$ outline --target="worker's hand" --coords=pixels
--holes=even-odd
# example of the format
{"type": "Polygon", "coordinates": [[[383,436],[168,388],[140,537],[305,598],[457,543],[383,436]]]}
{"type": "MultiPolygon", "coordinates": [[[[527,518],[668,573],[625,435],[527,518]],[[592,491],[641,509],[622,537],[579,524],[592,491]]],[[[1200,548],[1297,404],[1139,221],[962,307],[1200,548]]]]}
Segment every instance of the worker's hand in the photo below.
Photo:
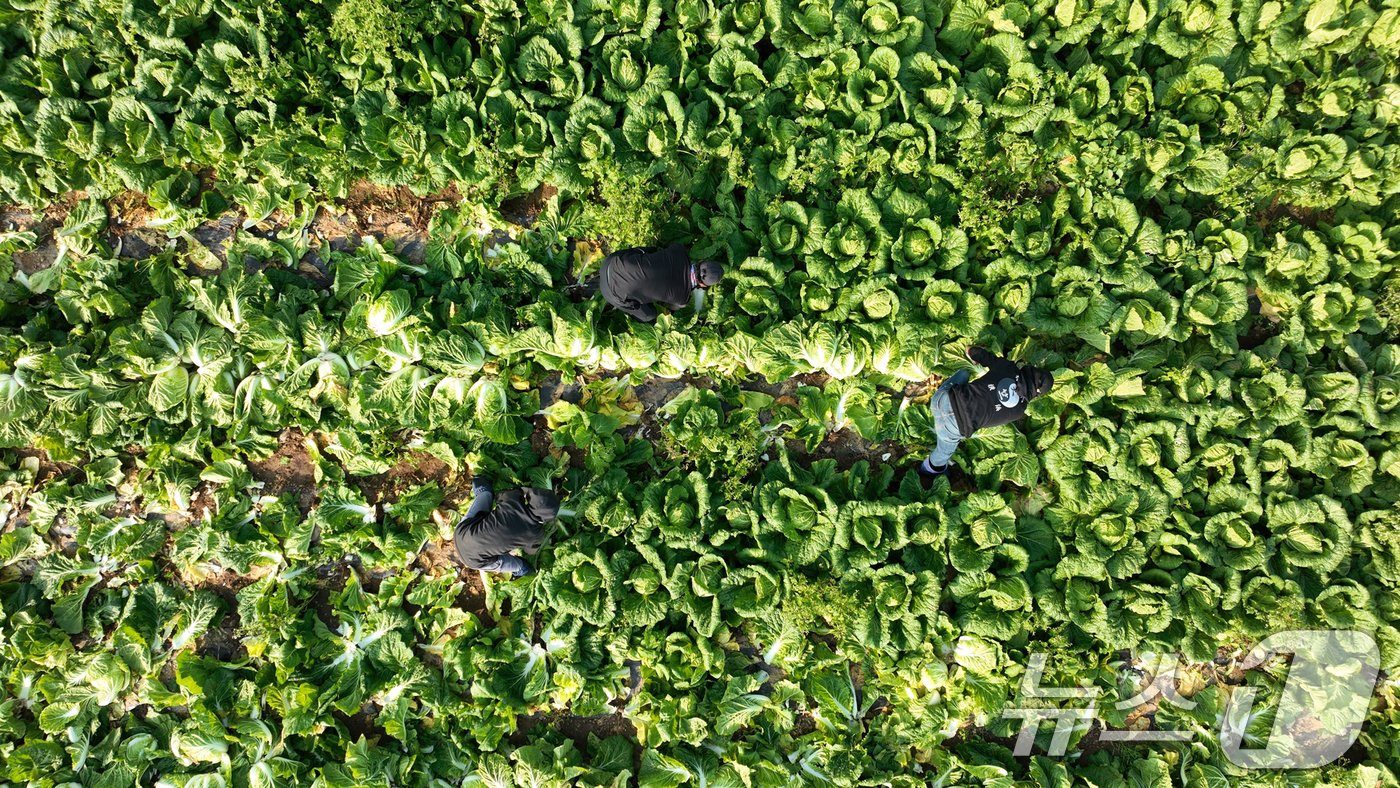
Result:
{"type": "Polygon", "coordinates": [[[986,351],[980,347],[975,345],[969,345],[965,352],[965,356],[971,361],[976,362],[974,355],[974,350],[984,354],[986,351]]]}

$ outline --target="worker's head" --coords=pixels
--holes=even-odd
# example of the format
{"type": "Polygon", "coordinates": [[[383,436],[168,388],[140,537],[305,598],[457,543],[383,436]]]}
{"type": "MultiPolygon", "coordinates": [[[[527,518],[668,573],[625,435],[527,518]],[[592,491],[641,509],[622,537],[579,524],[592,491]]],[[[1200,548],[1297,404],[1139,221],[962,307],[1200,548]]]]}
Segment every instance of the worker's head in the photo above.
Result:
{"type": "Polygon", "coordinates": [[[1024,366],[1022,370],[1022,376],[1024,380],[1028,397],[1032,399],[1048,392],[1053,386],[1054,381],[1051,373],[1033,366],[1024,366]]]}
{"type": "Polygon", "coordinates": [[[713,261],[702,261],[696,265],[696,277],[700,286],[704,288],[709,288],[719,283],[724,274],[724,268],[719,262],[713,261]]]}
{"type": "Polygon", "coordinates": [[[560,499],[553,493],[548,490],[530,487],[522,490],[524,502],[531,515],[540,523],[545,523],[557,518],[560,510],[560,499]]]}

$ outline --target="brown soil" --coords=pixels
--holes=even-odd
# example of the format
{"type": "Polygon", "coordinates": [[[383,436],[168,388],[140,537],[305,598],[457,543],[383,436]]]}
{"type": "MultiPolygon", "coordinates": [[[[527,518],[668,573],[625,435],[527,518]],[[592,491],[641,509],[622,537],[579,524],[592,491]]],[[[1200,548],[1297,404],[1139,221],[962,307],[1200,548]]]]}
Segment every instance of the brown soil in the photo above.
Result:
{"type": "Polygon", "coordinates": [[[146,197],[142,192],[126,191],[113,198],[108,202],[109,223],[108,230],[113,236],[121,237],[135,231],[143,229],[155,215],[155,211],[150,208],[146,197]]]}
{"type": "MultiPolygon", "coordinates": [[[[21,583],[30,583],[36,575],[39,567],[38,561],[34,559],[25,559],[0,567],[0,584],[5,584],[17,581],[21,583]]],[[[19,524],[12,520],[11,523],[0,529],[0,533],[7,533],[19,524]]]]}
{"type": "Polygon", "coordinates": [[[407,187],[381,187],[362,180],[352,186],[349,195],[342,204],[356,221],[356,225],[363,235],[377,228],[387,228],[399,223],[420,233],[426,233],[433,216],[442,208],[460,201],[462,196],[454,186],[435,193],[420,197],[407,187]]]}
{"type": "Polygon", "coordinates": [[[900,464],[909,451],[908,447],[895,442],[871,443],[852,430],[847,429],[828,434],[827,438],[814,452],[806,453],[799,441],[789,441],[789,448],[797,455],[804,455],[808,463],[823,459],[835,459],[840,470],[847,470],[861,460],[867,460],[873,468],[885,463],[900,464]],[[887,453],[889,458],[883,459],[887,453]]]}
{"type": "Polygon", "coordinates": [[[457,607],[471,613],[477,617],[480,622],[487,626],[494,626],[495,622],[486,604],[486,591],[479,571],[459,566],[459,577],[465,586],[457,601],[457,607]]]}
{"type": "MultiPolygon", "coordinates": [[[[426,248],[428,226],[437,211],[462,199],[456,187],[419,197],[406,187],[387,188],[360,181],[336,209],[320,209],[309,230],[318,245],[345,252],[359,245],[361,236],[375,236],[400,255],[420,264],[426,248]]],[[[124,258],[143,259],[164,250],[168,237],[164,230],[148,227],[155,214],[144,194],[127,190],[106,203],[110,221],[103,238],[124,258]]],[[[52,236],[75,205],[87,197],[83,192],[68,192],[41,211],[0,204],[0,229],[33,231],[39,239],[33,249],[16,253],[15,258],[20,269],[31,274],[52,264],[58,252],[52,236]]],[[[229,241],[242,230],[244,216],[238,210],[199,225],[189,235],[212,253],[219,263],[225,262],[229,241]]],[[[262,238],[276,237],[293,219],[277,210],[249,231],[262,238]]]]}
{"type": "Polygon", "coordinates": [[[317,289],[329,289],[333,283],[333,275],[318,249],[312,248],[297,263],[293,270],[308,281],[317,289]]]}
{"type": "Polygon", "coordinates": [[[429,482],[445,483],[452,474],[450,466],[438,457],[423,451],[411,451],[387,472],[373,476],[351,478],[362,491],[370,504],[395,502],[403,492],[413,487],[429,482]]]}
{"type": "MultiPolygon", "coordinates": [[[[642,407],[638,424],[621,430],[619,434],[627,440],[643,440],[662,441],[665,418],[661,417],[660,410],[691,387],[713,391],[717,384],[710,377],[686,375],[678,379],[653,378],[633,388],[633,394],[642,407]]],[[[568,399],[567,391],[562,397],[568,399]]]]}
{"type": "Polygon", "coordinates": [[[1319,224],[1333,225],[1335,218],[1333,209],[1321,210],[1292,206],[1288,206],[1286,210],[1289,216],[1301,224],[1311,229],[1317,229],[1319,224]]]}
{"type": "Polygon", "coordinates": [[[88,194],[84,191],[66,192],[43,210],[44,223],[54,228],[61,226],[76,205],[87,199],[88,194]]]}
{"type": "Polygon", "coordinates": [[[629,678],[628,693],[626,697],[614,700],[615,704],[619,703],[624,706],[637,696],[643,685],[643,675],[641,671],[641,664],[639,660],[634,660],[630,659],[623,662],[629,669],[629,678]]]}
{"type": "Polygon", "coordinates": [[[585,717],[569,716],[562,717],[555,721],[554,727],[566,737],[571,739],[581,748],[587,748],[589,733],[603,739],[613,736],[622,736],[635,739],[637,735],[635,725],[626,717],[620,714],[602,715],[585,717]]]}
{"type": "Polygon", "coordinates": [[[657,443],[656,450],[671,453],[663,431],[663,424],[654,411],[650,410],[644,410],[637,425],[624,429],[621,433],[626,440],[649,440],[657,443]]]}
{"type": "Polygon", "coordinates": [[[507,199],[498,207],[502,217],[515,224],[528,228],[533,226],[544,211],[550,199],[558,194],[558,188],[548,184],[542,184],[533,191],[527,194],[507,199]]]}
{"type": "MultiPolygon", "coordinates": [[[[176,666],[176,660],[172,659],[168,659],[162,667],[161,673],[159,675],[159,681],[168,688],[175,686],[176,676],[175,670],[176,666]]],[[[75,639],[75,646],[81,650],[86,644],[79,646],[75,639]]],[[[181,708],[185,708],[185,715],[188,716],[188,708],[182,706],[181,708]]]]}
{"type": "Polygon", "coordinates": [[[217,497],[214,493],[214,485],[208,482],[201,482],[191,495],[188,519],[190,523],[199,523],[204,521],[206,517],[211,517],[217,511],[217,497]]]}
{"type": "Polygon", "coordinates": [[[775,382],[770,382],[758,375],[742,382],[739,386],[744,390],[758,392],[771,396],[778,400],[786,399],[795,401],[792,396],[799,384],[798,378],[794,378],[775,382]]]}
{"type": "MultiPolygon", "coordinates": [[[[357,556],[354,556],[354,563],[361,586],[367,592],[371,594],[379,594],[383,581],[398,573],[393,569],[373,569],[365,568],[357,556]]],[[[405,602],[405,609],[412,613],[417,607],[405,602]]]]}
{"type": "Polygon", "coordinates": [[[18,206],[7,205],[0,207],[0,231],[27,231],[36,226],[42,219],[41,214],[18,206]]]}
{"type": "Polygon", "coordinates": [[[456,473],[449,478],[444,488],[444,498],[441,506],[446,509],[459,510],[463,508],[463,504],[470,500],[472,496],[471,490],[472,478],[470,472],[456,473]]]}
{"type": "MultiPolygon", "coordinates": [[[[434,215],[443,208],[461,202],[460,193],[453,187],[420,198],[406,187],[382,187],[361,181],[352,187],[349,195],[337,209],[320,209],[310,228],[310,234],[322,246],[327,246],[334,251],[351,251],[359,245],[361,237],[370,236],[380,239],[383,244],[414,264],[422,264],[428,239],[428,229],[434,215]]],[[[285,221],[275,214],[268,221],[274,225],[285,221]]]]}
{"type": "Polygon", "coordinates": [[[586,750],[590,733],[600,739],[616,736],[623,736],[635,740],[637,736],[636,726],[621,713],[606,715],[584,716],[561,714],[554,715],[537,713],[518,716],[516,732],[510,737],[513,744],[524,744],[527,740],[526,736],[537,727],[548,725],[573,741],[581,749],[586,750]]]}
{"type": "Polygon", "coordinates": [[[290,428],[279,435],[279,448],[269,459],[248,462],[249,471],[255,480],[263,483],[263,494],[275,496],[290,495],[296,498],[303,516],[309,513],[316,500],[315,466],[304,444],[305,437],[298,428],[290,428]]]}
{"type": "Polygon", "coordinates": [[[72,558],[76,557],[78,546],[76,539],[75,526],[70,520],[65,519],[56,521],[51,525],[45,538],[68,557],[72,558]]]}
{"type": "Polygon", "coordinates": [[[1253,350],[1279,334],[1281,330],[1279,324],[1273,324],[1268,321],[1255,318],[1247,332],[1237,335],[1237,341],[1241,350],[1253,350]]]}
{"type": "Polygon", "coordinates": [[[553,446],[552,432],[548,429],[545,417],[539,416],[529,420],[535,429],[530,433],[529,441],[532,449],[536,455],[543,457],[555,455],[560,451],[553,446]]]}
{"type": "Polygon", "coordinates": [[[791,734],[792,738],[799,738],[814,732],[817,726],[813,717],[810,713],[804,711],[799,713],[795,718],[791,734]]]}
{"type": "Polygon", "coordinates": [[[511,738],[513,744],[521,745],[526,741],[525,735],[539,726],[549,724],[553,718],[549,715],[537,713],[526,715],[516,715],[516,729],[511,738]]]}
{"type": "Polygon", "coordinates": [[[231,570],[224,571],[205,580],[196,586],[199,590],[210,591],[231,605],[236,605],[238,593],[249,585],[256,581],[257,575],[240,575],[231,570]]]}
{"type": "Polygon", "coordinates": [[[19,460],[37,456],[39,463],[39,467],[35,480],[35,486],[41,485],[53,479],[67,474],[75,470],[81,470],[79,466],[66,463],[56,463],[51,460],[47,451],[43,449],[24,447],[12,449],[19,460]]]}
{"type": "Polygon", "coordinates": [[[1101,738],[1105,730],[1101,724],[1095,723],[1079,742],[1072,747],[1070,751],[1082,753],[1085,758],[1099,752],[1107,752],[1115,756],[1123,753],[1126,747],[1138,746],[1131,743],[1113,740],[1106,741],[1101,738]]]}
{"type": "Polygon", "coordinates": [[[58,252],[57,245],[51,240],[46,240],[29,250],[14,252],[13,257],[16,267],[25,274],[30,275],[50,267],[57,259],[58,252]]]}
{"type": "Polygon", "coordinates": [[[813,463],[825,459],[835,459],[839,470],[846,471],[862,460],[868,461],[873,469],[885,464],[903,465],[911,450],[898,442],[871,443],[852,430],[847,429],[831,433],[814,451],[808,452],[803,441],[789,438],[784,442],[795,463],[809,469],[813,463]]]}
{"type": "Polygon", "coordinates": [[[928,400],[936,390],[937,386],[942,383],[942,378],[931,378],[927,380],[910,383],[902,390],[901,395],[908,398],[913,401],[928,400]]]}
{"type": "Polygon", "coordinates": [[[356,217],[347,211],[334,213],[324,208],[319,210],[309,229],[310,235],[321,242],[321,246],[328,247],[333,251],[349,251],[359,245],[356,217]]]}
{"type": "Polygon", "coordinates": [[[561,450],[568,459],[570,468],[577,469],[585,469],[587,454],[586,450],[578,447],[568,447],[561,450]]]}
{"type": "Polygon", "coordinates": [[[16,266],[27,274],[32,274],[51,266],[57,258],[57,246],[52,237],[55,230],[61,227],[74,207],[86,198],[86,192],[67,192],[41,211],[34,211],[12,206],[0,206],[0,225],[33,232],[38,240],[33,249],[18,252],[13,255],[16,266]]]}
{"type": "Polygon", "coordinates": [[[1310,229],[1316,229],[1320,223],[1330,225],[1334,223],[1334,211],[1330,209],[1320,210],[1280,203],[1281,196],[1276,193],[1269,206],[1255,214],[1255,218],[1260,228],[1267,231],[1277,219],[1285,216],[1297,223],[1310,229]]]}
{"type": "MultiPolygon", "coordinates": [[[[463,584],[463,588],[456,601],[456,607],[474,615],[481,624],[488,627],[495,626],[495,621],[486,604],[485,589],[478,571],[465,568],[457,559],[452,540],[434,540],[426,543],[420,552],[414,566],[432,578],[446,574],[456,576],[463,584]]],[[[440,658],[435,655],[422,654],[426,658],[440,663],[440,658]]]]}
{"type": "Polygon", "coordinates": [[[316,589],[311,602],[319,619],[330,629],[335,630],[341,623],[331,603],[331,596],[340,593],[344,588],[350,573],[349,568],[343,561],[320,566],[315,569],[316,579],[316,589]]]}
{"type": "Polygon", "coordinates": [[[415,565],[429,575],[434,576],[444,573],[457,573],[461,566],[455,557],[453,543],[449,540],[429,540],[418,553],[415,565]]]}

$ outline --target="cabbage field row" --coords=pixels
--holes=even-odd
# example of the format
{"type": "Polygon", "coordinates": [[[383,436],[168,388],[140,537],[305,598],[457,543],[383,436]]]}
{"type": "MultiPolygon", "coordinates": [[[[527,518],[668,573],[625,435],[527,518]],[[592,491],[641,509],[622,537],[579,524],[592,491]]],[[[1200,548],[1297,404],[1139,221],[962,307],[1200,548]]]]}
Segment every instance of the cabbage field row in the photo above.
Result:
{"type": "Polygon", "coordinates": [[[0,786],[485,786],[1395,785],[1400,709],[1391,676],[1400,665],[1400,296],[1400,9],[1393,2],[846,0],[545,0],[113,3],[0,0],[0,195],[17,206],[0,217],[0,786]],[[1380,643],[1382,675],[1364,731],[1335,765],[1305,772],[1241,770],[1219,746],[1224,724],[1262,747],[1273,716],[1227,713],[1242,688],[1276,700],[1285,666],[1241,669],[1249,645],[1281,629],[1361,629],[1380,643]],[[960,448],[961,478],[923,489],[912,465],[933,439],[927,399],[972,343],[1055,372],[1055,386],[1020,423],[980,432],[960,448]],[[555,488],[572,512],[520,582],[460,570],[449,538],[473,477],[555,488]],[[638,325],[576,288],[606,248],[681,241],[729,270],[697,307],[638,325]],[[1097,724],[1076,726],[1061,757],[1046,725],[1030,758],[1014,755],[1024,679],[1037,653],[1048,654],[1043,686],[1102,688],[1097,724]],[[431,221],[412,243],[327,229],[404,208],[361,198],[408,186],[431,221]],[[1112,744],[1121,731],[1185,733],[1185,743],[1112,744]]]}

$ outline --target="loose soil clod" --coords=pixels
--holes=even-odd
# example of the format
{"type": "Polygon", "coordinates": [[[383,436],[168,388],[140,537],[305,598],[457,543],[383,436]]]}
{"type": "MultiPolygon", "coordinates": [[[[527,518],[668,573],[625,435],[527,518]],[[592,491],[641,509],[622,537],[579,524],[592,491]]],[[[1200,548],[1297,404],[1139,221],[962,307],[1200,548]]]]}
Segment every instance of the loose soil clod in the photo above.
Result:
{"type": "Polygon", "coordinates": [[[524,744],[528,732],[543,725],[549,725],[571,740],[582,750],[586,751],[590,734],[602,740],[616,735],[636,740],[637,734],[635,725],[627,718],[621,714],[586,716],[535,713],[517,716],[517,729],[510,739],[514,743],[524,744]]]}
{"type": "Polygon", "coordinates": [[[361,489],[370,504],[389,503],[396,502],[402,493],[418,485],[434,482],[446,487],[446,482],[452,475],[451,467],[441,459],[427,452],[411,451],[387,472],[370,477],[356,477],[351,480],[361,489]]]}
{"type": "MultiPolygon", "coordinates": [[[[460,578],[464,584],[464,588],[457,601],[457,607],[475,615],[480,622],[487,626],[494,626],[495,622],[486,603],[486,590],[478,571],[464,567],[456,563],[454,557],[452,561],[458,568],[460,578]]],[[[446,549],[456,550],[449,544],[446,549]]]]}
{"type": "Polygon", "coordinates": [[[304,516],[309,513],[316,500],[316,481],[315,466],[305,445],[305,437],[299,429],[291,428],[279,435],[279,448],[270,458],[248,463],[249,472],[255,480],[263,483],[263,494],[273,496],[292,495],[297,501],[298,507],[304,516]]]}
{"type": "Polygon", "coordinates": [[[544,211],[550,199],[558,194],[558,188],[548,184],[542,184],[528,194],[519,196],[508,199],[499,205],[499,211],[502,217],[515,224],[528,228],[533,226],[544,211]]]}

